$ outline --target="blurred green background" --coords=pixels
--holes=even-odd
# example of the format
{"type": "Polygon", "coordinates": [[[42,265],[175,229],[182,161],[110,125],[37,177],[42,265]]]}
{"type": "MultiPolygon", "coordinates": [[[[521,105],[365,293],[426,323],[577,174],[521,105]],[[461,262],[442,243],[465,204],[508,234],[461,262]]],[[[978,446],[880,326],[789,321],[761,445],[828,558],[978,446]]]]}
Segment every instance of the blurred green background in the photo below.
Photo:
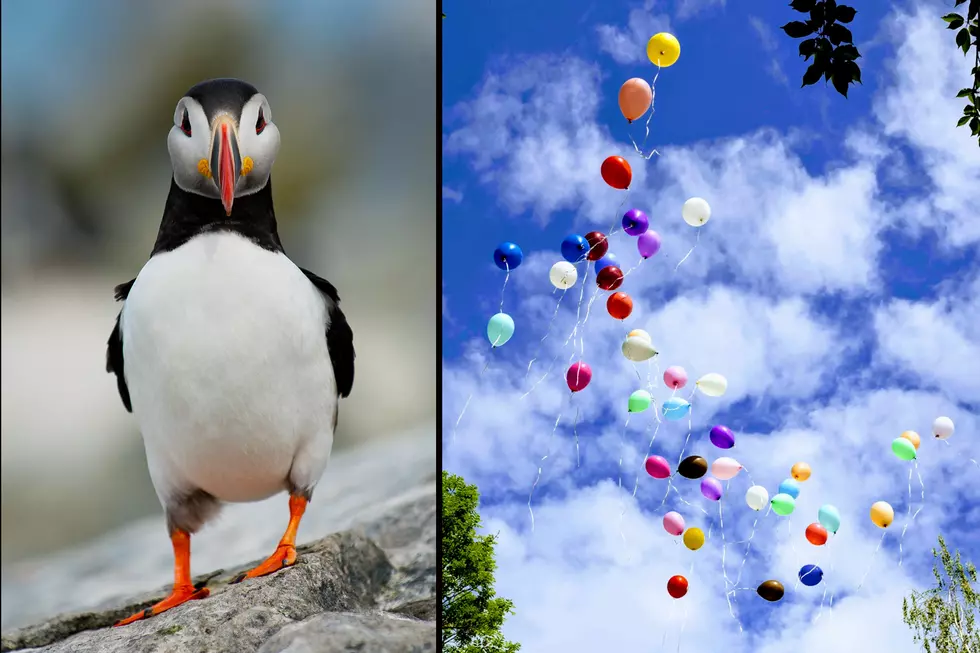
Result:
{"type": "Polygon", "coordinates": [[[166,144],[176,102],[191,85],[207,77],[232,76],[248,80],[268,97],[283,141],[273,172],[275,204],[285,250],[297,263],[333,281],[355,334],[357,369],[353,394],[342,405],[336,450],[391,435],[435,419],[436,311],[436,5],[427,0],[207,1],[130,2],[125,0],[2,0],[2,454],[2,562],[5,573],[13,563],[87,541],[124,522],[159,511],[134,419],[122,408],[113,377],[105,372],[105,344],[119,307],[113,300],[113,285],[134,278],[150,253],[172,176],[166,144]]]}

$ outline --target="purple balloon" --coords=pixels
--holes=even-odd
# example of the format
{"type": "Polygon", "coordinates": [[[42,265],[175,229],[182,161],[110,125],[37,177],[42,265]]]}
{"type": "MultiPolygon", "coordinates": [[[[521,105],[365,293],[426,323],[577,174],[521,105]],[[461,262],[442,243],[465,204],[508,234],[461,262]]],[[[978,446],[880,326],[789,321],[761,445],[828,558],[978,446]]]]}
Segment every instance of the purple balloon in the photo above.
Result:
{"type": "Polygon", "coordinates": [[[644,259],[652,257],[658,252],[661,246],[661,237],[656,231],[646,231],[639,236],[637,240],[637,247],[640,254],[644,259]]]}
{"type": "Polygon", "coordinates": [[[735,436],[731,429],[726,426],[720,425],[715,425],[710,432],[710,440],[713,445],[721,449],[729,449],[735,446],[735,436]]]}
{"type": "Polygon", "coordinates": [[[622,220],[622,224],[625,231],[628,235],[635,236],[640,236],[648,230],[649,226],[649,220],[646,214],[637,209],[631,209],[624,214],[622,220]]]}
{"type": "Polygon", "coordinates": [[[701,482],[701,491],[705,498],[714,501],[720,500],[723,491],[720,480],[713,477],[704,477],[701,482]]]}

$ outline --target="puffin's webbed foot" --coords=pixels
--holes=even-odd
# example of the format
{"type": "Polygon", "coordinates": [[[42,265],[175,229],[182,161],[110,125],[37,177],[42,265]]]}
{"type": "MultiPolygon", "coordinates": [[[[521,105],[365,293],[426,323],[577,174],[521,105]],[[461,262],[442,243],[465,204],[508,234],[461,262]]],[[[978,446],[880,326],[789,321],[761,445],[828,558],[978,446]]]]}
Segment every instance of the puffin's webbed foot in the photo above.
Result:
{"type": "Polygon", "coordinates": [[[292,565],[296,562],[297,555],[295,545],[295,540],[299,524],[307,506],[308,500],[302,496],[291,495],[289,501],[290,519],[285,532],[275,552],[264,561],[250,571],[240,574],[233,579],[230,583],[238,583],[247,578],[254,578],[270,574],[292,565]]]}

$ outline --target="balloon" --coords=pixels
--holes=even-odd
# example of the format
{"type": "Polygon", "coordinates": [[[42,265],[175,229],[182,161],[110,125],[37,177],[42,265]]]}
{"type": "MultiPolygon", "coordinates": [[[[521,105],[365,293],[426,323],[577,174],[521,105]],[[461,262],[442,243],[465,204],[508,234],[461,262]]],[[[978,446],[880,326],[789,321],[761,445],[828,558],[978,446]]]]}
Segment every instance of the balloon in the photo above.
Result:
{"type": "Polygon", "coordinates": [[[568,386],[573,393],[583,390],[589,383],[592,377],[591,367],[583,362],[576,362],[569,367],[566,373],[566,381],[568,386]]]}
{"type": "Polygon", "coordinates": [[[872,522],[877,526],[884,529],[888,527],[894,520],[894,509],[886,502],[882,501],[878,501],[871,506],[870,515],[872,522]]]}
{"type": "Polygon", "coordinates": [[[494,261],[499,269],[511,271],[517,268],[521,263],[523,259],[523,252],[519,246],[511,242],[506,242],[498,246],[494,252],[494,261]]]}
{"type": "Polygon", "coordinates": [[[625,232],[631,236],[639,236],[646,232],[649,226],[649,219],[647,215],[641,211],[635,208],[627,211],[622,220],[622,224],[625,232]]]}
{"type": "Polygon", "coordinates": [[[757,485],[753,485],[746,491],[746,502],[752,510],[759,511],[769,503],[769,495],[767,491],[764,487],[757,485]]]}
{"type": "Polygon", "coordinates": [[[609,296],[607,300],[607,311],[614,319],[624,320],[631,314],[633,307],[633,302],[630,296],[623,292],[616,292],[609,296]]]}
{"type": "Polygon", "coordinates": [[[799,570],[799,579],[804,586],[812,587],[817,585],[822,581],[823,573],[821,569],[815,565],[810,564],[806,564],[799,570]]]}
{"type": "Polygon", "coordinates": [[[727,387],[727,379],[720,374],[714,373],[707,373],[695,382],[695,386],[704,394],[713,397],[719,397],[725,394],[727,387]]]}
{"type": "Polygon", "coordinates": [[[696,455],[692,455],[682,460],[678,466],[678,473],[683,477],[694,480],[702,477],[706,474],[708,467],[707,461],[703,458],[696,455]]]}
{"type": "Polygon", "coordinates": [[[665,514],[663,518],[663,524],[666,531],[673,536],[679,536],[684,532],[685,526],[685,522],[683,516],[676,512],[672,511],[665,514]]]}
{"type": "Polygon", "coordinates": [[[721,425],[717,425],[711,428],[709,436],[711,443],[715,446],[721,449],[729,449],[735,446],[735,436],[731,429],[726,426],[721,425]]]}
{"type": "Polygon", "coordinates": [[[630,395],[628,402],[628,408],[629,412],[643,412],[649,408],[653,400],[652,396],[645,390],[637,390],[630,395]]]}
{"type": "Polygon", "coordinates": [[[664,458],[660,456],[652,455],[647,458],[645,462],[645,469],[650,476],[656,479],[664,479],[670,477],[670,469],[668,461],[664,458]]]}
{"type": "Polygon", "coordinates": [[[691,406],[686,400],[678,397],[673,397],[664,401],[663,406],[663,413],[665,418],[672,421],[676,421],[682,419],[689,414],[691,406]]]}
{"type": "Polygon", "coordinates": [[[567,289],[573,286],[577,280],[577,271],[574,265],[566,261],[559,261],[554,264],[549,273],[549,279],[554,286],[559,289],[567,289]]]}
{"type": "Polygon", "coordinates": [[[759,585],[757,592],[759,596],[768,601],[773,602],[779,601],[784,595],[784,588],[782,584],[775,580],[768,580],[759,585]]]}
{"type": "Polygon", "coordinates": [[[705,537],[703,531],[695,526],[686,530],[683,535],[683,541],[686,547],[693,551],[695,551],[702,547],[705,541],[705,537]]]}
{"type": "Polygon", "coordinates": [[[917,450],[919,448],[921,441],[919,434],[913,431],[906,431],[901,433],[900,437],[908,440],[912,443],[913,447],[917,450]]]}
{"type": "Polygon", "coordinates": [[[610,265],[599,271],[596,278],[596,282],[599,288],[609,291],[615,290],[623,284],[624,276],[622,270],[618,267],[610,265]]]}
{"type": "Polygon", "coordinates": [[[710,477],[704,477],[701,481],[701,493],[706,498],[713,501],[717,501],[721,498],[723,491],[722,485],[718,479],[710,477]]]}
{"type": "Polygon", "coordinates": [[[660,32],[649,39],[647,46],[647,56],[652,63],[662,68],[671,66],[678,60],[680,53],[680,45],[676,38],[672,35],[665,32],[660,32]]]}
{"type": "Polygon", "coordinates": [[[629,123],[639,118],[651,107],[653,100],[652,90],[648,82],[641,78],[631,78],[622,85],[618,96],[619,108],[629,123]]]}
{"type": "Polygon", "coordinates": [[[667,586],[667,590],[670,596],[676,599],[679,599],[686,595],[688,588],[688,580],[683,576],[679,575],[675,575],[668,580],[667,586]]]}
{"type": "Polygon", "coordinates": [[[655,231],[647,231],[638,237],[637,242],[637,248],[641,256],[645,259],[652,257],[659,251],[662,243],[660,235],[655,231]]]}
{"type": "Polygon", "coordinates": [[[487,326],[487,335],[493,347],[501,346],[510,340],[515,331],[515,324],[513,319],[507,314],[501,312],[491,317],[487,326]]]}
{"type": "Polygon", "coordinates": [[[837,509],[833,506],[828,504],[821,507],[818,512],[818,522],[822,525],[830,532],[836,534],[840,526],[841,518],[837,509]]]}
{"type": "Polygon", "coordinates": [[[588,245],[587,256],[586,258],[591,261],[596,261],[600,259],[607,253],[609,246],[607,236],[601,232],[593,231],[585,235],[585,239],[588,245]]]}
{"type": "Polygon", "coordinates": [[[711,466],[711,472],[713,476],[720,480],[729,480],[735,477],[743,467],[735,459],[728,457],[720,457],[713,462],[711,466]]]}
{"type": "Polygon", "coordinates": [[[805,535],[807,540],[813,545],[820,546],[826,543],[828,538],[828,532],[820,523],[812,523],[806,528],[805,535]]]}
{"type": "Polygon", "coordinates": [[[709,204],[704,199],[697,197],[686,200],[682,208],[682,216],[685,222],[691,226],[695,227],[699,227],[705,224],[710,219],[711,211],[709,204]]]}
{"type": "Polygon", "coordinates": [[[683,367],[677,366],[671,366],[666,369],[663,376],[665,384],[670,388],[675,389],[682,389],[686,384],[688,379],[687,374],[683,367]]]}
{"type": "Polygon", "coordinates": [[[893,453],[900,459],[906,461],[914,460],[917,456],[916,448],[910,440],[902,437],[899,437],[892,441],[891,448],[893,453]]]}
{"type": "Polygon", "coordinates": [[[803,482],[809,478],[811,474],[811,468],[806,462],[797,462],[791,469],[791,475],[795,480],[803,482]]]}
{"type": "Polygon", "coordinates": [[[800,486],[794,479],[788,478],[781,482],[777,489],[777,493],[786,494],[792,497],[794,500],[798,498],[800,491],[800,486]]]}
{"type": "Polygon", "coordinates": [[[639,338],[648,343],[652,342],[651,335],[650,337],[649,333],[641,329],[634,329],[627,334],[628,339],[634,337],[639,338]]]}
{"type": "Polygon", "coordinates": [[[772,509],[777,515],[786,516],[792,513],[795,508],[795,500],[791,495],[777,493],[771,500],[772,509]]]}
{"type": "Polygon", "coordinates": [[[624,342],[622,346],[622,351],[625,357],[634,362],[641,362],[650,359],[658,353],[649,340],[638,336],[629,336],[624,342]]]}
{"type": "Polygon", "coordinates": [[[590,246],[586,238],[580,235],[574,234],[566,237],[561,244],[561,253],[563,258],[570,263],[576,263],[584,259],[589,251],[590,246]]]}
{"type": "Polygon", "coordinates": [[[601,166],[601,175],[604,181],[610,186],[616,189],[625,190],[629,188],[632,178],[632,173],[630,165],[623,157],[617,156],[610,156],[605,159],[601,166]]]}
{"type": "Polygon", "coordinates": [[[617,257],[612,253],[610,252],[595,262],[595,269],[596,273],[600,272],[603,269],[610,266],[621,267],[617,257]]]}
{"type": "Polygon", "coordinates": [[[953,421],[948,417],[942,416],[935,419],[933,423],[933,432],[936,438],[945,440],[951,437],[955,429],[953,421]]]}

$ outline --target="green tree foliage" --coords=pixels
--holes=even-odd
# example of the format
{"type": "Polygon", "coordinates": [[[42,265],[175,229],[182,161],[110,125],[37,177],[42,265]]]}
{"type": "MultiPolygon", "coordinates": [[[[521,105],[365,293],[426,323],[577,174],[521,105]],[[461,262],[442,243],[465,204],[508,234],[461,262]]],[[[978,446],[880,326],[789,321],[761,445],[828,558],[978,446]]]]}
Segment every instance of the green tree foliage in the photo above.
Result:
{"type": "MultiPolygon", "coordinates": [[[[964,51],[964,55],[969,56],[971,47],[973,51],[974,65],[971,71],[972,77],[972,85],[960,90],[956,97],[968,99],[963,111],[963,115],[958,121],[957,126],[968,126],[971,131],[971,135],[977,137],[980,145],[980,104],[977,99],[980,94],[980,0],[970,0],[965,19],[961,14],[955,12],[947,14],[942,17],[947,24],[947,28],[955,32],[955,45],[964,51]]],[[[955,6],[959,7],[968,0],[955,0],[955,6]]]]}
{"type": "Polygon", "coordinates": [[[478,511],[479,494],[476,486],[466,484],[463,478],[442,471],[442,514],[440,539],[442,558],[441,592],[442,596],[442,650],[447,653],[516,653],[520,648],[519,644],[506,641],[500,631],[506,615],[513,613],[513,603],[507,599],[495,597],[494,574],[496,566],[494,555],[495,536],[476,534],[481,522],[478,511]]]}
{"type": "Polygon", "coordinates": [[[958,551],[953,557],[941,535],[939,541],[940,550],[933,549],[936,586],[922,592],[913,592],[911,596],[903,600],[903,620],[914,631],[916,641],[921,644],[926,653],[967,653],[980,651],[980,631],[976,622],[980,609],[980,595],[973,585],[977,583],[977,570],[971,562],[963,563],[958,551]]]}

